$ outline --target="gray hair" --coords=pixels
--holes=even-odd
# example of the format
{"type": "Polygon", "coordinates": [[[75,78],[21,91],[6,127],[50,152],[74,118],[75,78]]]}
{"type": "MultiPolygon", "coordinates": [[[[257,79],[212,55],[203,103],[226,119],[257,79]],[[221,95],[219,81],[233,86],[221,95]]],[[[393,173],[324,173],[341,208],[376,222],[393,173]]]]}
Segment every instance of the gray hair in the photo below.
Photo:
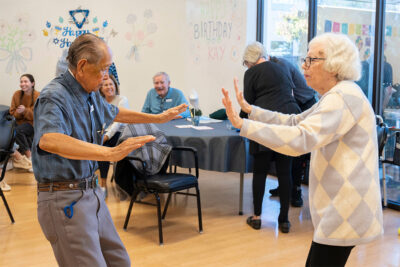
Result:
{"type": "Polygon", "coordinates": [[[342,34],[328,33],[324,33],[314,38],[310,41],[309,46],[312,44],[322,44],[322,49],[323,55],[326,59],[323,66],[326,71],[334,73],[337,73],[337,79],[340,81],[345,80],[349,80],[356,81],[360,79],[361,75],[361,64],[359,56],[359,52],[353,41],[350,40],[346,35],[342,34]]]}
{"type": "Polygon", "coordinates": [[[94,64],[98,64],[103,57],[104,53],[103,47],[107,45],[102,39],[93,34],[88,33],[78,36],[72,43],[68,51],[67,61],[70,69],[76,69],[78,62],[82,59],[86,59],[89,63],[94,64]]]}
{"type": "Polygon", "coordinates": [[[266,50],[263,45],[259,42],[256,42],[249,44],[245,49],[243,57],[243,63],[244,65],[247,63],[254,64],[261,58],[266,58],[267,56],[266,50]]]}
{"type": "Polygon", "coordinates": [[[170,80],[169,75],[165,72],[157,72],[153,77],[153,82],[155,78],[159,76],[165,76],[167,80],[168,83],[170,80]]]}

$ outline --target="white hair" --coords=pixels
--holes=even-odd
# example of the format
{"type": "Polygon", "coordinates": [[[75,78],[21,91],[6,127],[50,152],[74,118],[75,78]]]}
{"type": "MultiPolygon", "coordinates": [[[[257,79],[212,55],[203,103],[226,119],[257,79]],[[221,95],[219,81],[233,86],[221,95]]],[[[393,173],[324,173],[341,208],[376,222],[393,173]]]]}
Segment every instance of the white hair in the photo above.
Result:
{"type": "Polygon", "coordinates": [[[310,41],[309,46],[313,44],[322,44],[322,49],[323,55],[320,55],[326,58],[324,62],[324,69],[329,72],[337,73],[337,79],[340,81],[345,80],[349,80],[356,81],[360,79],[361,75],[361,65],[359,56],[359,52],[353,41],[350,40],[346,35],[342,34],[328,33],[324,33],[314,38],[310,41]]]}
{"type": "Polygon", "coordinates": [[[247,63],[254,64],[261,58],[266,58],[267,55],[264,46],[259,42],[255,42],[250,44],[245,48],[245,49],[243,57],[243,63],[244,65],[247,63]]]}
{"type": "Polygon", "coordinates": [[[168,83],[170,80],[169,75],[165,72],[157,72],[153,77],[153,82],[155,78],[159,76],[164,76],[166,79],[168,83]]]}

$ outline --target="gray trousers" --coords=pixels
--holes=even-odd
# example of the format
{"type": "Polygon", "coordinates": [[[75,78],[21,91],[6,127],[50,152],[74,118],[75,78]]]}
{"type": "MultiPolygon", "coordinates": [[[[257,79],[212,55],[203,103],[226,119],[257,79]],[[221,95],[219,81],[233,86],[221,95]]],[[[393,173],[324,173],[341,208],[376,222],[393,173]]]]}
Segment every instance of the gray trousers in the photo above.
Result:
{"type": "Polygon", "coordinates": [[[51,244],[57,261],[59,266],[69,266],[73,267],[84,266],[115,266],[122,267],[131,265],[129,257],[112,221],[109,211],[104,201],[104,196],[99,187],[95,189],[47,192],[38,192],[38,219],[44,235],[51,244]],[[73,213],[66,213],[72,218],[68,218],[63,209],[75,201],[76,202],[73,206],[73,213]]]}

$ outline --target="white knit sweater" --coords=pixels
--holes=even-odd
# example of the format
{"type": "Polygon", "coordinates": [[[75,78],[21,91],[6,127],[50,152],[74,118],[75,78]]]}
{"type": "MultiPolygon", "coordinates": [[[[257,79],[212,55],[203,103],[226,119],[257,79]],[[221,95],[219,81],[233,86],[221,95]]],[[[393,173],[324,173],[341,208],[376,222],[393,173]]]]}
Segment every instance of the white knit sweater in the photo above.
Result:
{"type": "MultiPolygon", "coordinates": [[[[107,135],[110,140],[117,132],[123,132],[126,125],[125,123],[113,122],[106,130],[105,135],[107,135]]],[[[120,95],[116,95],[114,99],[112,100],[110,104],[115,105],[115,106],[129,109],[129,105],[128,100],[125,96],[120,95]]]]}
{"type": "Polygon", "coordinates": [[[377,138],[375,116],[371,106],[361,90],[354,82],[342,81],[322,96],[318,103],[303,113],[296,115],[288,115],[261,109],[254,106],[248,120],[244,120],[240,134],[280,153],[295,156],[311,152],[311,157],[309,181],[309,202],[312,219],[315,230],[313,239],[316,243],[339,246],[351,246],[365,243],[380,237],[383,233],[382,211],[379,178],[377,138]]]}

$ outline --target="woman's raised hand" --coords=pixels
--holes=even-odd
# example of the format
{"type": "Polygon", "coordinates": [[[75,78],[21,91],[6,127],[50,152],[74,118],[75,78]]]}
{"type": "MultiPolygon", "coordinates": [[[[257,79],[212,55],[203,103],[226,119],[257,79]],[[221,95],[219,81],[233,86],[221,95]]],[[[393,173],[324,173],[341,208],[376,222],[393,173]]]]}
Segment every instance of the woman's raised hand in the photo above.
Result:
{"type": "Polygon", "coordinates": [[[241,91],[239,91],[238,82],[238,80],[235,76],[234,81],[234,86],[236,94],[236,97],[239,104],[243,112],[250,114],[252,110],[252,106],[245,100],[243,96],[243,92],[241,91]]]}
{"type": "Polygon", "coordinates": [[[233,107],[232,103],[230,99],[228,91],[223,88],[222,87],[222,92],[224,96],[222,100],[223,104],[225,107],[228,118],[234,127],[237,128],[241,129],[243,123],[243,119],[240,118],[238,114],[233,107]]]}

